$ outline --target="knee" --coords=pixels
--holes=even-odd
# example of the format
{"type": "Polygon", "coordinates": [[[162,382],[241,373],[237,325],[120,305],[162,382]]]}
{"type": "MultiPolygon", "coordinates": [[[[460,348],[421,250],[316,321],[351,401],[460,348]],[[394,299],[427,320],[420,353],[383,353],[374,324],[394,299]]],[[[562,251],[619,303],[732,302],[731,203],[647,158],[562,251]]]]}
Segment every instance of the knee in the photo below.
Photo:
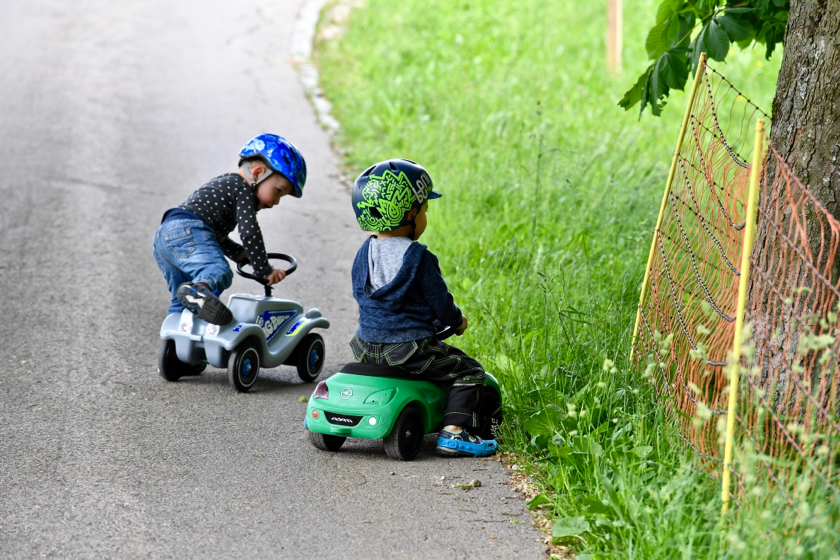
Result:
{"type": "Polygon", "coordinates": [[[233,277],[233,273],[230,267],[228,265],[223,272],[220,278],[220,283],[219,290],[224,291],[232,285],[233,277]]]}
{"type": "Polygon", "coordinates": [[[469,374],[471,379],[473,379],[482,384],[484,384],[485,377],[485,371],[482,365],[476,360],[472,358],[469,358],[469,363],[471,367],[469,374]]]}
{"type": "Polygon", "coordinates": [[[483,386],[485,383],[485,371],[479,366],[464,370],[457,377],[455,383],[457,385],[470,385],[483,386]]]}
{"type": "Polygon", "coordinates": [[[205,268],[200,274],[193,278],[193,282],[198,283],[203,283],[209,286],[211,290],[219,294],[221,293],[232,285],[233,275],[232,270],[224,262],[224,265],[205,268]]]}
{"type": "Polygon", "coordinates": [[[484,386],[486,377],[485,372],[483,369],[484,368],[480,368],[475,372],[474,377],[475,381],[478,383],[484,386]]]}

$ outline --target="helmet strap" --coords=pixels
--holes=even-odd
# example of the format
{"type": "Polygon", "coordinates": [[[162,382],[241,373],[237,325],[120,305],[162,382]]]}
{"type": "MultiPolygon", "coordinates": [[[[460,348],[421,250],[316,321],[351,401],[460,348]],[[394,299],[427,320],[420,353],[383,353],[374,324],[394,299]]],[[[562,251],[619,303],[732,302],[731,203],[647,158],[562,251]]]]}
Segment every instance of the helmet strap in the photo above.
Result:
{"type": "Polygon", "coordinates": [[[250,166],[245,161],[244,166],[245,173],[250,181],[252,189],[254,189],[262,182],[273,174],[273,171],[270,167],[266,166],[266,172],[261,176],[259,180],[254,180],[253,176],[250,169],[250,166]]]}

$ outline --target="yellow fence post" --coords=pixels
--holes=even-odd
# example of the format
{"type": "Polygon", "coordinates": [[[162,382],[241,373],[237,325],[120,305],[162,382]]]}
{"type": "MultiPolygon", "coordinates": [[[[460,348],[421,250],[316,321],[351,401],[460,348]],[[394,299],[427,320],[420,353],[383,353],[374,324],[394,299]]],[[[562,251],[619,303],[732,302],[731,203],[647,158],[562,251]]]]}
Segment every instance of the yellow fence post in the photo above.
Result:
{"type": "Polygon", "coordinates": [[[730,380],[722,481],[722,503],[721,516],[727,515],[730,498],[730,466],[733,452],[735,421],[739,384],[739,374],[742,340],[742,335],[749,282],[750,260],[755,235],[756,211],[763,160],[763,148],[764,120],[759,118],[756,123],[755,139],[743,238],[740,269],[739,287],[733,348],[733,359],[730,380]]]}
{"type": "Polygon", "coordinates": [[[654,232],[642,286],[637,314],[631,340],[630,361],[634,358],[635,346],[641,319],[642,307],[649,282],[650,269],[657,245],[658,233],[662,224],[666,207],[676,170],[679,155],[700,81],[705,72],[706,62],[706,53],[701,53],[697,67],[694,82],[689,94],[689,98],[673,158],[654,232]]]}

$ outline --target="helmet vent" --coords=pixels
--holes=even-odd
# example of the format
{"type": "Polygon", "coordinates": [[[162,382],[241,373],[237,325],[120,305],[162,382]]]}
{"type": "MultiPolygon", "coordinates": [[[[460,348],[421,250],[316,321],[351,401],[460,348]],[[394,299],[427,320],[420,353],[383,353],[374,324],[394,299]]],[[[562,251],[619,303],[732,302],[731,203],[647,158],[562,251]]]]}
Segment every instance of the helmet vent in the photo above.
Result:
{"type": "Polygon", "coordinates": [[[377,219],[381,219],[383,217],[380,211],[376,208],[375,207],[371,207],[370,209],[369,207],[369,211],[372,216],[377,219]]]}
{"type": "Polygon", "coordinates": [[[365,171],[362,174],[363,177],[369,176],[376,166],[374,165],[370,167],[365,171]]]}
{"type": "Polygon", "coordinates": [[[393,161],[389,161],[389,165],[391,170],[393,171],[397,171],[398,169],[394,162],[393,161]]]}

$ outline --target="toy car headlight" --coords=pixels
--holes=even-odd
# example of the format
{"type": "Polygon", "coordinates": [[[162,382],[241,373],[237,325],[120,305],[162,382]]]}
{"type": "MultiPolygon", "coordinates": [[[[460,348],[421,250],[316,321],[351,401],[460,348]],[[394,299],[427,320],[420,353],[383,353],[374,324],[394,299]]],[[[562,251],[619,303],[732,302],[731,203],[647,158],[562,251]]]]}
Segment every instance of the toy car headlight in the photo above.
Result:
{"type": "Polygon", "coordinates": [[[313,393],[312,399],[329,399],[329,390],[327,386],[326,381],[320,381],[317,385],[313,393]]]}
{"type": "Polygon", "coordinates": [[[384,405],[391,401],[394,396],[397,389],[391,388],[387,389],[378,391],[371,394],[365,399],[364,404],[371,404],[384,405]]]}

